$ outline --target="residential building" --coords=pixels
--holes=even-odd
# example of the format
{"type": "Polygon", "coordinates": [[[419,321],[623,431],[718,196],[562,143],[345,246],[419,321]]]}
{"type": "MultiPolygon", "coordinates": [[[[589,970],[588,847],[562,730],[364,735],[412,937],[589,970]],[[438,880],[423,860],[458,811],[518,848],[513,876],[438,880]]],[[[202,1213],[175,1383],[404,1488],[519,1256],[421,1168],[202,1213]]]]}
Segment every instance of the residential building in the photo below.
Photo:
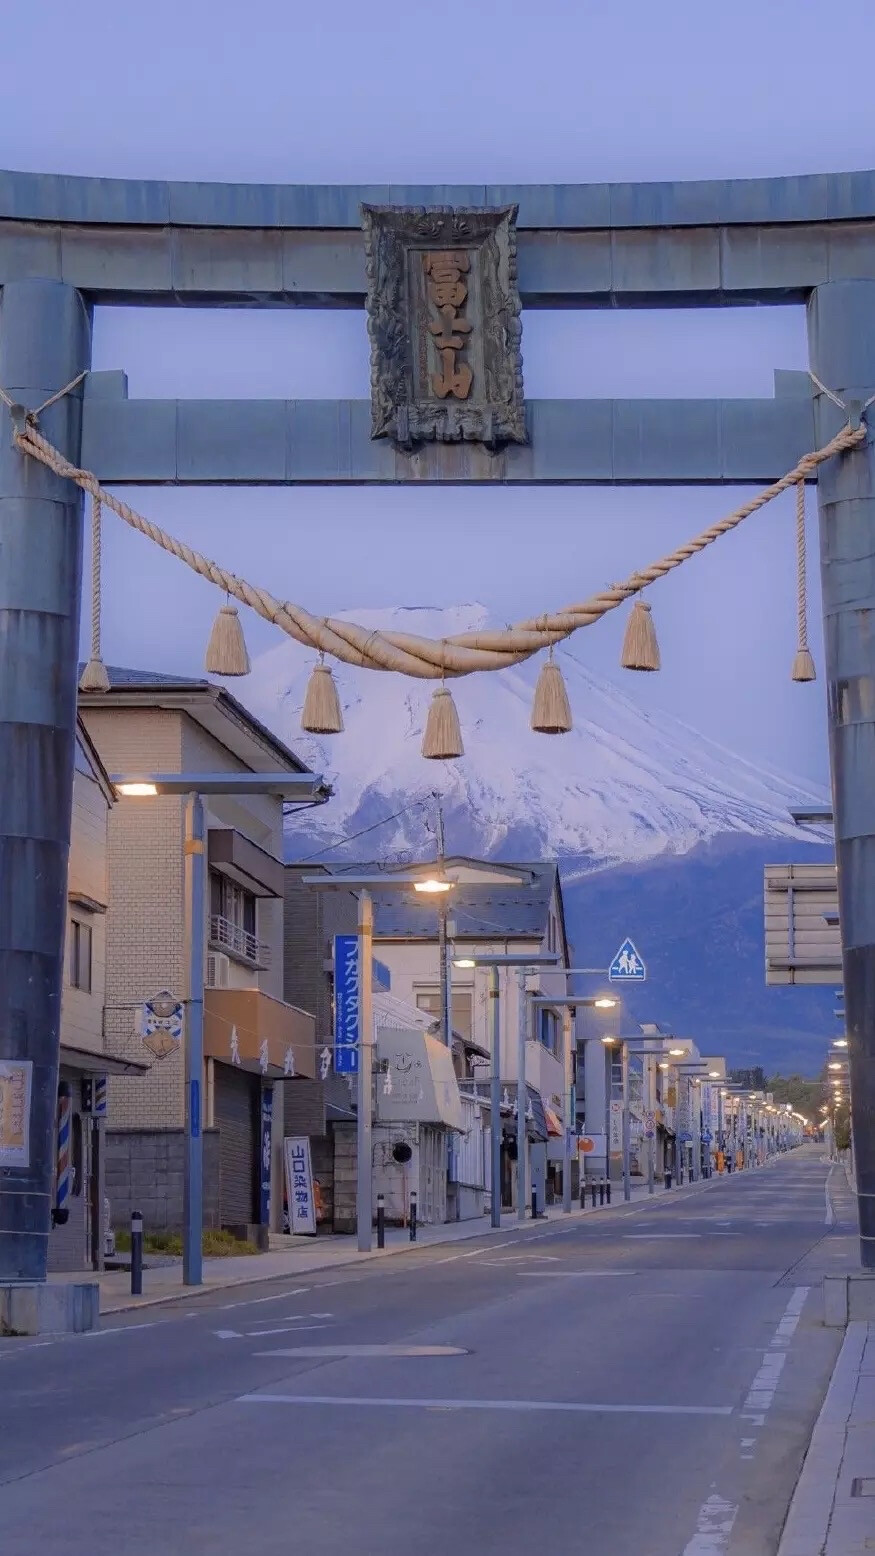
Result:
{"type": "MultiPolygon", "coordinates": [[[[284,999],[313,1013],[318,1041],[333,1050],[334,994],[333,947],[336,934],[356,934],[358,904],[354,892],[314,890],[304,885],[304,877],[331,873],[318,863],[286,864],[284,875],[284,938],[283,959],[284,999]]],[[[309,1137],[314,1178],[318,1186],[319,1223],[325,1230],[354,1231],[355,1223],[354,1152],[352,1194],[341,1192],[335,1207],[335,1127],[355,1122],[355,1079],[336,1075],[332,1065],[323,1079],[320,1066],[313,1078],[285,1083],[284,1135],[309,1137]]],[[[340,1153],[343,1162],[339,1177],[349,1184],[349,1151],[345,1143],[340,1153]]]]}
{"type": "MultiPolygon", "coordinates": [[[[206,835],[203,1123],[205,1224],[232,1227],[265,1241],[268,1225],[281,1228],[283,1207],[283,1077],[314,1078],[318,1035],[313,1015],[284,1000],[284,940],[283,803],[277,795],[210,795],[204,798],[206,835]]],[[[142,1210],[148,1227],[180,1227],[182,1220],[185,1102],[183,1049],[177,1039],[142,1029],[144,1004],[164,996],[172,1005],[186,993],[184,899],[184,796],[118,799],[109,820],[105,1030],[109,1049],[149,1064],[148,1073],[136,1083],[121,1077],[110,1080],[111,1127],[107,1137],[107,1182],[114,1224],[125,1224],[133,1206],[142,1210]]],[[[107,771],[112,774],[306,772],[304,764],[223,688],[205,680],[110,668],[110,691],[81,695],[82,717],[107,771]]]]}
{"type": "MultiPolygon", "coordinates": [[[[516,968],[499,968],[500,1066],[504,1111],[501,1192],[503,1205],[513,1206],[516,1193],[516,1124],[513,1116],[518,1082],[518,1041],[522,1024],[525,1034],[525,1079],[529,1138],[527,1200],[533,1186],[542,1205],[560,1190],[564,1129],[572,1085],[573,1046],[561,1011],[533,1007],[528,995],[566,993],[565,968],[570,965],[559,870],[555,863],[507,864],[456,856],[445,858],[444,869],[454,884],[445,901],[451,942],[450,993],[454,1067],[461,1086],[481,1112],[489,1100],[482,1078],[489,1074],[491,1043],[488,1005],[489,971],[483,967],[456,968],[452,960],[499,955],[558,955],[557,970],[538,966],[528,975],[516,968]]],[[[390,971],[392,995],[421,1011],[439,1029],[442,1002],[438,918],[435,896],[415,893],[412,889],[374,892],[375,950],[390,971]]],[[[454,1219],[477,1199],[465,1191],[474,1187],[448,1178],[448,1215],[454,1219]]],[[[356,874],[393,873],[378,865],[358,864],[356,874]]],[[[467,1158],[476,1163],[480,1155],[473,1150],[467,1158]]],[[[405,873],[423,866],[408,863],[405,873]]]]}
{"type": "Polygon", "coordinates": [[[68,907],[60,1032],[57,1161],[48,1261],[50,1271],[102,1268],[104,1247],[104,1130],[106,1126],[106,1075],[142,1073],[147,1065],[107,1050],[104,1039],[104,1002],[106,958],[108,820],[115,796],[109,778],[80,716],[76,740],[67,895],[68,907]]]}

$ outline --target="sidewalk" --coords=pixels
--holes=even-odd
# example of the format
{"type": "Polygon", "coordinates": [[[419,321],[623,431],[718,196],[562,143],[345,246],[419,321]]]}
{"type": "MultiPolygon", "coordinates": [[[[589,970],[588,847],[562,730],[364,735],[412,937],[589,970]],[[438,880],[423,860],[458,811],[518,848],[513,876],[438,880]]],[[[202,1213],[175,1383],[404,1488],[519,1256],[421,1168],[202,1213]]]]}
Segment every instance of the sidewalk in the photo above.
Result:
{"type": "MultiPolygon", "coordinates": [[[[387,1228],[385,1250],[359,1254],[354,1236],[329,1235],[312,1240],[299,1239],[289,1246],[260,1255],[205,1259],[203,1286],[196,1288],[182,1286],[182,1261],[143,1269],[143,1296],[135,1297],[130,1294],[130,1274],[125,1270],[107,1272],[99,1277],[101,1315],[109,1314],[169,1302],[193,1299],[199,1292],[217,1290],[269,1280],[296,1279],[318,1272],[412,1252],[436,1245],[449,1244],[521,1230],[514,1211],[503,1215],[501,1229],[492,1229],[486,1217],[435,1226],[420,1225],[415,1243],[411,1243],[406,1228],[387,1228]]],[[[614,1184],[612,1205],[590,1209],[575,1208],[569,1216],[554,1205],[538,1224],[544,1226],[583,1221],[597,1215],[608,1215],[624,1208],[621,1185],[614,1184]]],[[[651,1197],[645,1184],[632,1187],[632,1203],[661,1202],[669,1192],[676,1199],[719,1180],[714,1178],[667,1191],[659,1186],[651,1197]]],[[[89,1278],[80,1272],[66,1272],[48,1277],[52,1281],[79,1281],[89,1278]]],[[[533,1224],[527,1218],[524,1231],[530,1232],[533,1224]]]]}
{"type": "Polygon", "coordinates": [[[875,1323],[850,1322],[793,1498],[777,1556],[857,1556],[875,1549],[875,1323]]]}

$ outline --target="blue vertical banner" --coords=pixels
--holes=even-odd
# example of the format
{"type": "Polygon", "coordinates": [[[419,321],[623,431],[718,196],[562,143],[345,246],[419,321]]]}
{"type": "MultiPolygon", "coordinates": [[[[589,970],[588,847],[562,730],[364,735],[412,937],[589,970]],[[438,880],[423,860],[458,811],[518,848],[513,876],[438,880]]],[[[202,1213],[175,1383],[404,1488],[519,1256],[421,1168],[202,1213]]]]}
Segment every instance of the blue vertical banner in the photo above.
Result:
{"type": "Polygon", "coordinates": [[[273,1086],[263,1086],[261,1094],[261,1142],[259,1175],[260,1193],[260,1211],[259,1215],[260,1225],[270,1226],[271,1192],[273,1086]]]}
{"type": "Polygon", "coordinates": [[[334,941],[334,984],[335,1006],[334,1052],[336,1074],[352,1075],[358,1073],[358,1050],[360,1021],[359,1002],[359,941],[357,935],[336,935],[334,941]]]}

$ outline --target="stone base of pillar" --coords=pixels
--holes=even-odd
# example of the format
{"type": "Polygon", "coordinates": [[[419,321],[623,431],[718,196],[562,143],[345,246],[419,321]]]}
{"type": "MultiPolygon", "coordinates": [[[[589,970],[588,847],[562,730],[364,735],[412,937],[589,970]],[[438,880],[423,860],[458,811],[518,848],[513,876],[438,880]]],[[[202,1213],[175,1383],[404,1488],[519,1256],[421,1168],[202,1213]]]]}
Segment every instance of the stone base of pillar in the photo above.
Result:
{"type": "Polygon", "coordinates": [[[97,1281],[0,1284],[0,1337],[22,1337],[38,1335],[83,1333],[100,1327],[100,1289],[97,1281]]]}
{"type": "Polygon", "coordinates": [[[875,1321],[875,1274],[860,1270],[847,1274],[825,1276],[823,1280],[823,1301],[824,1323],[827,1327],[845,1328],[850,1321],[875,1321]]]}

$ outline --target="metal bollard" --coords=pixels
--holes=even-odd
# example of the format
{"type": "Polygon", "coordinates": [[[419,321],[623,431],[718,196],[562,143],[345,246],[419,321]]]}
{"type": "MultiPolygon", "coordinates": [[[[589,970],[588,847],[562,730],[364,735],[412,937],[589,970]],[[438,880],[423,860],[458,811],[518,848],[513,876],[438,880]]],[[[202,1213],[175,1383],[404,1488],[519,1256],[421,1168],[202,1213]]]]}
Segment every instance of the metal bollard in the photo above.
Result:
{"type": "Polygon", "coordinates": [[[531,1193],[531,1216],[532,1220],[536,1220],[538,1217],[537,1200],[537,1189],[533,1186],[531,1193]]]}
{"type": "Polygon", "coordinates": [[[385,1245],[385,1203],[383,1193],[377,1194],[377,1245],[379,1249],[383,1249],[385,1245]]]}
{"type": "Polygon", "coordinates": [[[594,1181],[591,1186],[591,1208],[596,1209],[597,1184],[594,1181]]]}
{"type": "Polygon", "coordinates": [[[599,1205],[603,1206],[605,1202],[605,1185],[604,1180],[601,1180],[598,1185],[599,1191],[599,1205]]]}
{"type": "Polygon", "coordinates": [[[417,1198],[416,1191],[412,1189],[410,1197],[410,1210],[409,1237],[411,1242],[415,1242],[417,1234],[417,1198]]]}
{"type": "Polygon", "coordinates": [[[606,1183],[606,1196],[607,1204],[610,1205],[611,1203],[611,1183],[609,1178],[606,1183]]]}
{"type": "Polygon", "coordinates": [[[138,1296],[142,1294],[143,1225],[143,1217],[139,1211],[133,1211],[131,1215],[131,1294],[138,1296]]]}

